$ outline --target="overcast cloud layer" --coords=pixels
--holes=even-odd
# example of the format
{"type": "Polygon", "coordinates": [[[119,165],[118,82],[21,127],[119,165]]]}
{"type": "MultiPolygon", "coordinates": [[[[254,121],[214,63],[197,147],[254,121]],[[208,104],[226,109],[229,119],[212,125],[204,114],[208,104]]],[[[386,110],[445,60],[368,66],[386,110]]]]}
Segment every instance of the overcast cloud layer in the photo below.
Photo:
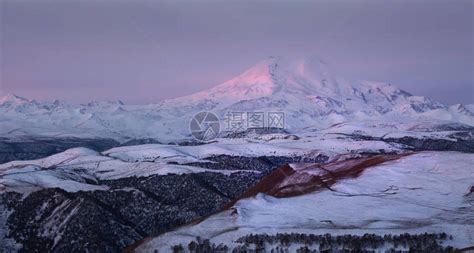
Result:
{"type": "Polygon", "coordinates": [[[147,103],[189,94],[218,84],[238,74],[260,60],[272,55],[292,57],[317,55],[329,63],[344,76],[351,78],[387,81],[415,94],[428,96],[445,103],[474,103],[473,1],[407,1],[289,1],[143,1],[18,1],[2,0],[1,5],[1,36],[0,95],[11,93],[42,100],[61,99],[78,103],[93,100],[122,100],[129,103],[147,103]]]}

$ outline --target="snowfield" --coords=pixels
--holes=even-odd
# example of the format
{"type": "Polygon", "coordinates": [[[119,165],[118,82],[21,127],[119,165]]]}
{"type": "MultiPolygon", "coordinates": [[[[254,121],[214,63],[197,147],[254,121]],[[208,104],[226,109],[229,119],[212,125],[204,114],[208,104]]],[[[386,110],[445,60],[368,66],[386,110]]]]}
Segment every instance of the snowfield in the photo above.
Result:
{"type": "MultiPolygon", "coordinates": [[[[230,174],[237,171],[227,170],[210,170],[200,167],[186,165],[193,163],[212,162],[208,158],[223,155],[238,157],[316,157],[321,154],[335,159],[344,154],[341,159],[347,159],[351,154],[381,152],[400,152],[408,146],[399,143],[386,141],[391,138],[398,138],[411,137],[423,140],[427,139],[446,140],[456,143],[452,135],[460,131],[436,131],[436,126],[446,127],[446,123],[415,123],[405,124],[385,123],[382,127],[380,122],[360,123],[356,126],[348,123],[339,124],[321,131],[315,131],[311,128],[303,129],[295,135],[281,134],[263,134],[256,137],[230,138],[220,138],[211,143],[191,146],[159,144],[150,144],[112,148],[101,153],[85,148],[74,148],[42,159],[27,161],[13,161],[0,165],[0,188],[4,190],[13,189],[23,192],[28,192],[32,189],[58,187],[68,191],[89,190],[103,189],[85,182],[89,181],[108,180],[130,177],[144,177],[152,175],[195,173],[209,171],[219,173],[230,174]],[[368,138],[354,140],[354,136],[360,135],[368,138]],[[285,138],[288,136],[296,136],[297,138],[285,138]]],[[[463,125],[455,127],[462,129],[463,125]]]]}
{"type": "Polygon", "coordinates": [[[360,177],[340,181],[331,187],[334,191],[326,190],[289,198],[276,198],[262,194],[239,201],[230,209],[214,215],[196,224],[192,224],[154,238],[146,240],[135,252],[152,252],[157,248],[161,253],[169,250],[171,246],[181,244],[186,245],[198,236],[210,239],[212,243],[224,243],[228,245],[235,245],[234,241],[243,235],[262,233],[272,234],[290,232],[321,234],[330,233],[335,235],[346,234],[354,234],[361,235],[365,233],[385,234],[434,232],[435,233],[443,231],[454,236],[450,244],[461,248],[474,245],[473,203],[467,201],[466,196],[470,194],[470,189],[474,180],[474,171],[472,167],[474,155],[454,152],[422,152],[367,169],[360,177]]]}

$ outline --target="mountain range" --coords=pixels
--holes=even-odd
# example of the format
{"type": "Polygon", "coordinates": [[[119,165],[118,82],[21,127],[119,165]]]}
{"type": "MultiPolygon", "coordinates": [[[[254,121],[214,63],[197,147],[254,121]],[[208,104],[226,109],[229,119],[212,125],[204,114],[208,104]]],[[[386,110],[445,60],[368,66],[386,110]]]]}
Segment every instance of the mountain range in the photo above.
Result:
{"type": "Polygon", "coordinates": [[[388,83],[352,80],[341,77],[321,60],[314,58],[290,60],[279,57],[270,57],[258,63],[240,75],[210,89],[186,96],[145,105],[128,105],[120,101],[98,102],[76,105],[60,101],[40,102],[13,95],[8,95],[0,98],[0,136],[34,136],[111,138],[121,142],[137,139],[151,138],[161,142],[167,142],[192,138],[188,127],[191,119],[197,112],[208,111],[215,113],[223,122],[227,112],[283,112],[285,116],[285,131],[296,132],[304,128],[324,129],[336,124],[352,122],[398,122],[431,121],[455,122],[474,126],[474,105],[457,104],[449,106],[426,97],[413,95],[388,83]]]}

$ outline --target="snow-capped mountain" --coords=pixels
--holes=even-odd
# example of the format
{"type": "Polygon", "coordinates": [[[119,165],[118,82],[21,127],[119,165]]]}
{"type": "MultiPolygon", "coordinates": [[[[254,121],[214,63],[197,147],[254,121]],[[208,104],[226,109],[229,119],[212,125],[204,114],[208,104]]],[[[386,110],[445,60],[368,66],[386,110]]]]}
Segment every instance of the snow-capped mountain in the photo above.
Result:
{"type": "MultiPolygon", "coordinates": [[[[363,81],[349,81],[334,74],[325,63],[317,59],[306,59],[294,61],[289,61],[276,57],[271,57],[260,62],[240,75],[209,90],[204,91],[181,98],[170,100],[173,104],[179,101],[201,102],[207,100],[219,103],[219,107],[225,107],[241,101],[253,101],[268,97],[272,100],[285,99],[296,97],[304,102],[309,102],[319,107],[333,108],[347,106],[354,106],[361,101],[369,105],[377,105],[385,107],[395,104],[399,98],[412,97],[408,93],[388,84],[363,81]],[[326,100],[331,102],[319,104],[317,100],[326,100]]],[[[430,107],[434,108],[443,107],[442,105],[426,100],[425,103],[430,103],[430,107]]],[[[360,106],[352,110],[361,110],[360,106]]]]}
{"type": "MultiPolygon", "coordinates": [[[[444,246],[464,248],[472,245],[472,162],[474,147],[474,105],[447,106],[424,97],[414,96],[389,84],[343,79],[318,59],[289,61],[279,58],[268,58],[238,76],[211,89],[187,96],[147,105],[127,105],[119,101],[106,101],[75,105],[63,101],[41,102],[11,95],[0,98],[0,242],[0,251],[13,252],[121,252],[136,245],[135,252],[168,252],[174,244],[186,245],[198,237],[238,248],[236,241],[250,233],[323,233],[360,235],[369,232],[383,237],[387,233],[412,233],[411,241],[417,241],[428,247],[424,233],[446,233],[455,237],[444,246]],[[222,135],[207,144],[181,140],[190,138],[189,122],[194,114],[208,110],[223,118],[220,124],[225,124],[225,112],[285,112],[285,131],[249,131],[222,135]]],[[[289,246],[289,252],[308,252],[298,250],[289,246]]]]}
{"type": "Polygon", "coordinates": [[[201,111],[211,111],[223,118],[227,111],[276,111],[285,113],[285,127],[289,132],[309,126],[321,129],[342,122],[367,120],[386,121],[441,120],[458,122],[474,126],[474,111],[472,105],[456,105],[449,107],[425,97],[415,96],[390,84],[377,82],[348,80],[340,77],[322,61],[317,59],[289,60],[277,57],[271,57],[260,62],[240,75],[213,88],[180,98],[166,100],[159,103],[146,105],[126,105],[121,102],[94,102],[83,105],[72,105],[62,101],[40,102],[11,95],[0,98],[0,135],[25,135],[109,137],[121,140],[137,138],[153,138],[164,141],[184,139],[190,136],[188,125],[192,116],[201,111]]]}

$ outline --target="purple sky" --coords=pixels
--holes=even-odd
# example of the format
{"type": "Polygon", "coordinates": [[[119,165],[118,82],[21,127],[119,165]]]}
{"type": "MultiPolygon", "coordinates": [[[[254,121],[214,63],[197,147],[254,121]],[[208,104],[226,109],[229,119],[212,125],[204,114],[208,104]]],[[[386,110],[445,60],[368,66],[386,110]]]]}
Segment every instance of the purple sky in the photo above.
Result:
{"type": "Polygon", "coordinates": [[[387,81],[414,94],[425,95],[446,103],[474,103],[473,0],[444,1],[433,0],[419,1],[406,0],[396,1],[240,1],[78,1],[35,1],[1,0],[1,36],[0,95],[11,93],[35,99],[61,99],[76,102],[119,99],[129,103],[145,103],[188,94],[214,86],[238,74],[260,60],[272,55],[288,56],[318,55],[344,76],[351,78],[387,81]]]}

